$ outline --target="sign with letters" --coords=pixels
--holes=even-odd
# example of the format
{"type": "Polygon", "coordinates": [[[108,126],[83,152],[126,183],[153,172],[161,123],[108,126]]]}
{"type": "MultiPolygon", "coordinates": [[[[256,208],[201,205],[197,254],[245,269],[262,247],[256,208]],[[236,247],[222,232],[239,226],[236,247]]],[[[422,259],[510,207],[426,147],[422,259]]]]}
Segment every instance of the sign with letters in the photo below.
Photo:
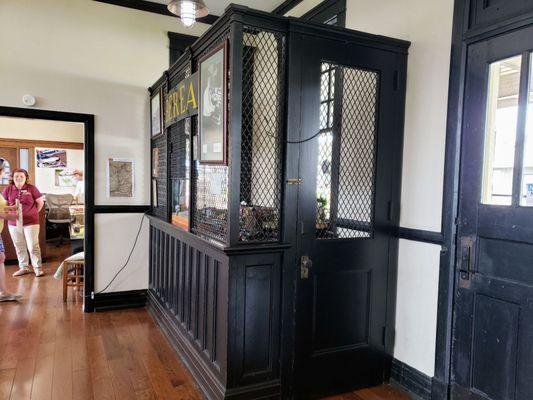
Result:
{"type": "Polygon", "coordinates": [[[168,127],[181,120],[187,117],[198,114],[198,73],[195,73],[180,82],[167,93],[165,97],[165,127],[168,127]]]}

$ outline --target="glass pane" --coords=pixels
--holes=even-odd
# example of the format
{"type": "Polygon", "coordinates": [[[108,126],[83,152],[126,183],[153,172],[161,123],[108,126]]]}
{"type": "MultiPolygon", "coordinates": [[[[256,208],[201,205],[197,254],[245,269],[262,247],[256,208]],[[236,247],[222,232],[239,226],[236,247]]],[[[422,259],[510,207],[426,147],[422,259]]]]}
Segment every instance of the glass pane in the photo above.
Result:
{"type": "Polygon", "coordinates": [[[27,170],[29,170],[29,149],[25,148],[21,148],[20,150],[19,148],[19,162],[20,168],[27,170]]]}
{"type": "Polygon", "coordinates": [[[333,119],[334,100],[330,100],[330,112],[329,117],[331,126],[318,137],[317,177],[316,188],[317,203],[316,226],[316,237],[320,239],[351,238],[367,238],[372,236],[373,228],[374,176],[376,150],[375,146],[379,77],[378,73],[355,68],[333,65],[331,77],[336,76],[338,80],[337,91],[333,96],[339,96],[340,107],[333,119]]]}
{"type": "Polygon", "coordinates": [[[518,110],[518,101],[521,63],[521,56],[517,56],[490,64],[485,133],[484,164],[481,202],[485,204],[500,205],[511,205],[512,199],[512,188],[516,133],[518,110]]]}
{"type": "Polygon", "coordinates": [[[533,56],[530,56],[530,63],[529,84],[525,132],[524,153],[522,176],[520,205],[525,206],[533,206],[533,80],[531,79],[533,71],[533,56]]]}

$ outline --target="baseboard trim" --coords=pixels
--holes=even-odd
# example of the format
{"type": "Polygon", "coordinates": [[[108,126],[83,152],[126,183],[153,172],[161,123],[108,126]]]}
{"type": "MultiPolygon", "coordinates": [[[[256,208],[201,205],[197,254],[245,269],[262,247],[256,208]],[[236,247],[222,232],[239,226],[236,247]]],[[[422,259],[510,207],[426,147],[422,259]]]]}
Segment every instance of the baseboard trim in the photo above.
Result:
{"type": "Polygon", "coordinates": [[[135,290],[119,292],[114,292],[95,294],[94,299],[94,305],[95,311],[105,311],[121,309],[145,307],[147,300],[147,289],[142,290],[135,290]]]}
{"type": "Polygon", "coordinates": [[[225,398],[225,388],[223,385],[200,357],[192,346],[188,339],[184,337],[174,322],[173,318],[155,295],[148,289],[148,311],[167,338],[169,342],[193,378],[205,397],[209,400],[221,400],[225,398]]]}
{"type": "Polygon", "coordinates": [[[228,389],[226,392],[225,400],[238,400],[261,399],[281,399],[281,384],[279,379],[271,381],[252,385],[250,385],[232,389],[228,389]]]}
{"type": "Polygon", "coordinates": [[[447,400],[450,392],[450,385],[449,385],[442,381],[434,377],[433,379],[432,377],[432,387],[431,400],[447,400]]]}
{"type": "Polygon", "coordinates": [[[396,359],[393,358],[391,372],[391,379],[403,388],[417,396],[423,400],[431,400],[432,396],[432,378],[410,366],[396,359]]]}

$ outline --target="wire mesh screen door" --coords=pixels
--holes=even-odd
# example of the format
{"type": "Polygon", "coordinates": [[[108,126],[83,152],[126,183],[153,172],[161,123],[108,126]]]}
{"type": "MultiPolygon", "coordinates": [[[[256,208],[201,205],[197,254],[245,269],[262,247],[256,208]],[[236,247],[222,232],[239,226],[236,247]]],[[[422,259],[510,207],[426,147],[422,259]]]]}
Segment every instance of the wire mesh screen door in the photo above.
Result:
{"type": "Polygon", "coordinates": [[[321,67],[320,96],[320,114],[317,152],[316,181],[317,208],[316,217],[316,237],[320,239],[353,238],[367,238],[373,235],[373,221],[376,153],[377,109],[379,82],[379,74],[374,71],[342,66],[324,62],[321,67]]]}
{"type": "Polygon", "coordinates": [[[295,367],[295,389],[300,398],[311,398],[342,382],[347,385],[368,386],[381,383],[386,367],[385,335],[388,315],[394,315],[388,307],[388,296],[395,286],[390,284],[393,244],[392,229],[391,206],[401,166],[397,151],[401,146],[401,126],[399,121],[402,93],[394,86],[399,56],[390,52],[323,38],[303,37],[296,47],[300,52],[300,64],[289,72],[303,94],[297,100],[300,108],[289,121],[288,133],[293,135],[287,149],[298,155],[298,170],[296,223],[297,259],[298,270],[296,334],[298,338],[295,367]]]}

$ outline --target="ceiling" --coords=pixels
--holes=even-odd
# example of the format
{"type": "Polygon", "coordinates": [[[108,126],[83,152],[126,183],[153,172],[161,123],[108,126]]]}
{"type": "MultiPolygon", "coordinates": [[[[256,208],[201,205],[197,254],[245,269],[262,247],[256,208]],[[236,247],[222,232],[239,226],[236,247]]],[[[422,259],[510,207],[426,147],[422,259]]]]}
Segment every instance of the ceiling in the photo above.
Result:
{"type": "MultiPolygon", "coordinates": [[[[219,16],[223,14],[225,8],[231,3],[239,4],[243,5],[259,10],[270,12],[274,10],[278,6],[284,2],[284,0],[204,0],[206,4],[209,9],[210,14],[219,16]]],[[[162,4],[168,4],[169,0],[150,0],[150,1],[162,4]]]]}

